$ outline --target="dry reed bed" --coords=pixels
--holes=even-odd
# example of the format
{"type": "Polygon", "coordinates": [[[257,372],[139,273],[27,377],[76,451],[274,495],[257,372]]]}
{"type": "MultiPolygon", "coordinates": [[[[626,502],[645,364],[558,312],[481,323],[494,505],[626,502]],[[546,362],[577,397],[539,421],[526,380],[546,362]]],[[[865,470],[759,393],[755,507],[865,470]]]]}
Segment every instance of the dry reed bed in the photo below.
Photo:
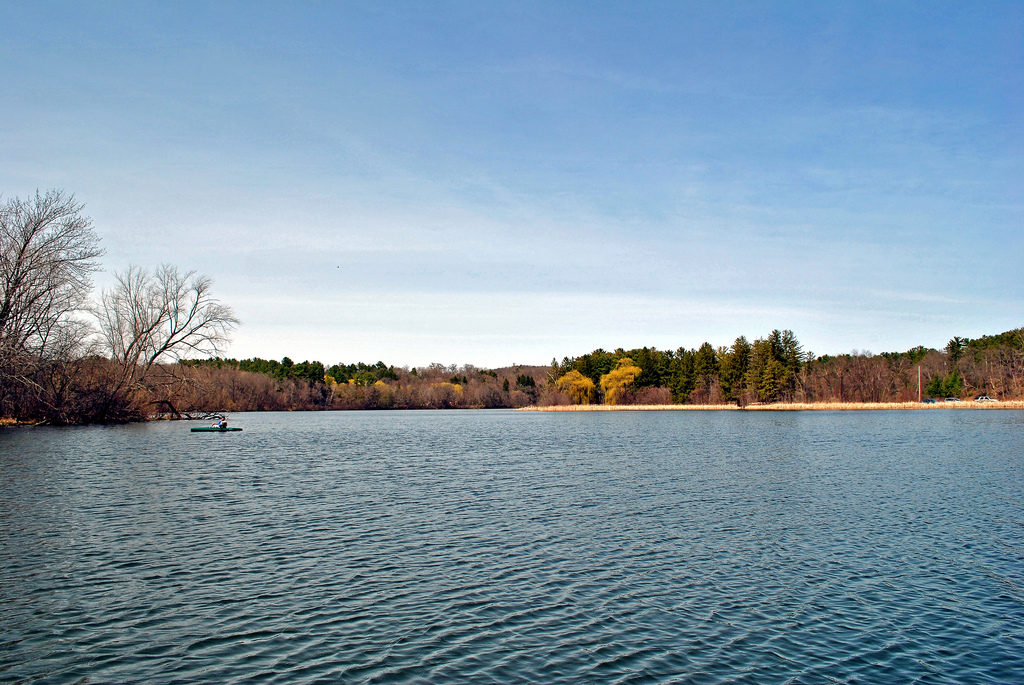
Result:
{"type": "Polygon", "coordinates": [[[529,406],[518,408],[517,411],[569,412],[620,411],[696,411],[737,410],[737,405],[552,405],[550,406],[529,406]]]}
{"type": "MultiPolygon", "coordinates": [[[[963,401],[959,402],[937,402],[930,405],[916,402],[881,402],[877,403],[857,402],[785,403],[747,405],[743,410],[758,411],[839,411],[862,410],[926,410],[949,409],[1024,409],[1024,399],[1010,401],[986,402],[963,401]]],[[[520,411],[564,412],[610,411],[699,411],[740,410],[736,405],[557,405],[522,407],[520,411]]]]}

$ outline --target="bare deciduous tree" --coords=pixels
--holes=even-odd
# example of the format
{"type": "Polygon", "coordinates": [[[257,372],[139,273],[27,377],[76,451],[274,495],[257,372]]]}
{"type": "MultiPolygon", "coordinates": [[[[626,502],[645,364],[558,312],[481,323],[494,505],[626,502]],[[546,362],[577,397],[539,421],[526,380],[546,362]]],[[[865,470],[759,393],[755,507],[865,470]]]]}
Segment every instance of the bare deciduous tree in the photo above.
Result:
{"type": "Polygon", "coordinates": [[[144,377],[156,363],[173,361],[193,355],[216,355],[229,340],[228,335],[239,323],[232,310],[210,295],[212,280],[193,271],[181,274],[176,267],[164,264],[153,273],[134,265],[116,275],[114,288],[104,291],[96,313],[100,326],[102,343],[110,357],[122,366],[121,376],[116,385],[119,390],[144,377]]]}
{"type": "Polygon", "coordinates": [[[56,189],[25,201],[15,198],[0,205],[0,373],[25,379],[43,363],[67,358],[87,340],[89,326],[75,315],[85,309],[91,285],[90,275],[99,268],[96,260],[102,253],[90,219],[82,215],[83,205],[76,203],[74,197],[56,189]]]}

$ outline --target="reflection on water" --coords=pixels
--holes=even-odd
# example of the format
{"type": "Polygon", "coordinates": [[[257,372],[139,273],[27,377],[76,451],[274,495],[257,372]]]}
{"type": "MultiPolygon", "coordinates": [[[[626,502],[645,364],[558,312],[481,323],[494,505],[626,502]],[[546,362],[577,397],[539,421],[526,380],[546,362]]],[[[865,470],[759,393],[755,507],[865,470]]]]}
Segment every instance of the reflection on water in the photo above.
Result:
{"type": "Polygon", "coordinates": [[[0,444],[0,682],[281,681],[370,682],[787,682],[1012,682],[1024,672],[1024,412],[723,413],[665,412],[569,414],[464,411],[234,415],[241,434],[191,434],[187,423],[63,429],[3,429],[0,444]]]}

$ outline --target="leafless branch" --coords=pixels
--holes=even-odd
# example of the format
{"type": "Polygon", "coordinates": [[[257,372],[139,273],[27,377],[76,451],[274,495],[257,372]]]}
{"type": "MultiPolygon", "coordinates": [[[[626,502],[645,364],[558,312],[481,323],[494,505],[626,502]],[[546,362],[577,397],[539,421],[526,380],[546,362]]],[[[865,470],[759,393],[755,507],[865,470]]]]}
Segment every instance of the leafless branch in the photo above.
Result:
{"type": "Polygon", "coordinates": [[[144,376],[155,364],[172,361],[191,356],[218,354],[229,339],[229,334],[239,323],[232,310],[211,295],[212,279],[192,271],[182,274],[174,266],[163,264],[153,274],[135,265],[115,276],[115,286],[104,292],[96,312],[99,321],[102,341],[111,358],[123,364],[125,371],[123,380],[126,384],[144,376]]]}
{"type": "Polygon", "coordinates": [[[52,190],[25,201],[15,198],[0,205],[0,372],[25,376],[41,362],[67,358],[84,344],[88,336],[88,325],[75,315],[86,308],[92,273],[98,269],[97,259],[102,253],[90,219],[82,215],[83,206],[59,190],[52,190]]]}

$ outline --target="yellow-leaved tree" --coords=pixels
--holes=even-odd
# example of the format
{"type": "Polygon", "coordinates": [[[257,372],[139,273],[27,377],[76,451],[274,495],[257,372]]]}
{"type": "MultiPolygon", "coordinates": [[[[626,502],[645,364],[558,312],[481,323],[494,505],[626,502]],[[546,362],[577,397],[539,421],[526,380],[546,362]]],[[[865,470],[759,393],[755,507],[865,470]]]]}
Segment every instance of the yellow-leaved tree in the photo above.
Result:
{"type": "Polygon", "coordinates": [[[600,384],[605,393],[605,403],[611,405],[618,404],[628,392],[637,377],[642,373],[642,369],[634,364],[633,360],[627,357],[620,359],[616,368],[607,374],[603,375],[600,380],[600,384]]]}
{"type": "Polygon", "coordinates": [[[589,405],[596,399],[596,387],[593,381],[585,376],[579,370],[573,370],[558,378],[555,385],[558,390],[568,395],[572,400],[574,404],[582,404],[589,405]]]}

